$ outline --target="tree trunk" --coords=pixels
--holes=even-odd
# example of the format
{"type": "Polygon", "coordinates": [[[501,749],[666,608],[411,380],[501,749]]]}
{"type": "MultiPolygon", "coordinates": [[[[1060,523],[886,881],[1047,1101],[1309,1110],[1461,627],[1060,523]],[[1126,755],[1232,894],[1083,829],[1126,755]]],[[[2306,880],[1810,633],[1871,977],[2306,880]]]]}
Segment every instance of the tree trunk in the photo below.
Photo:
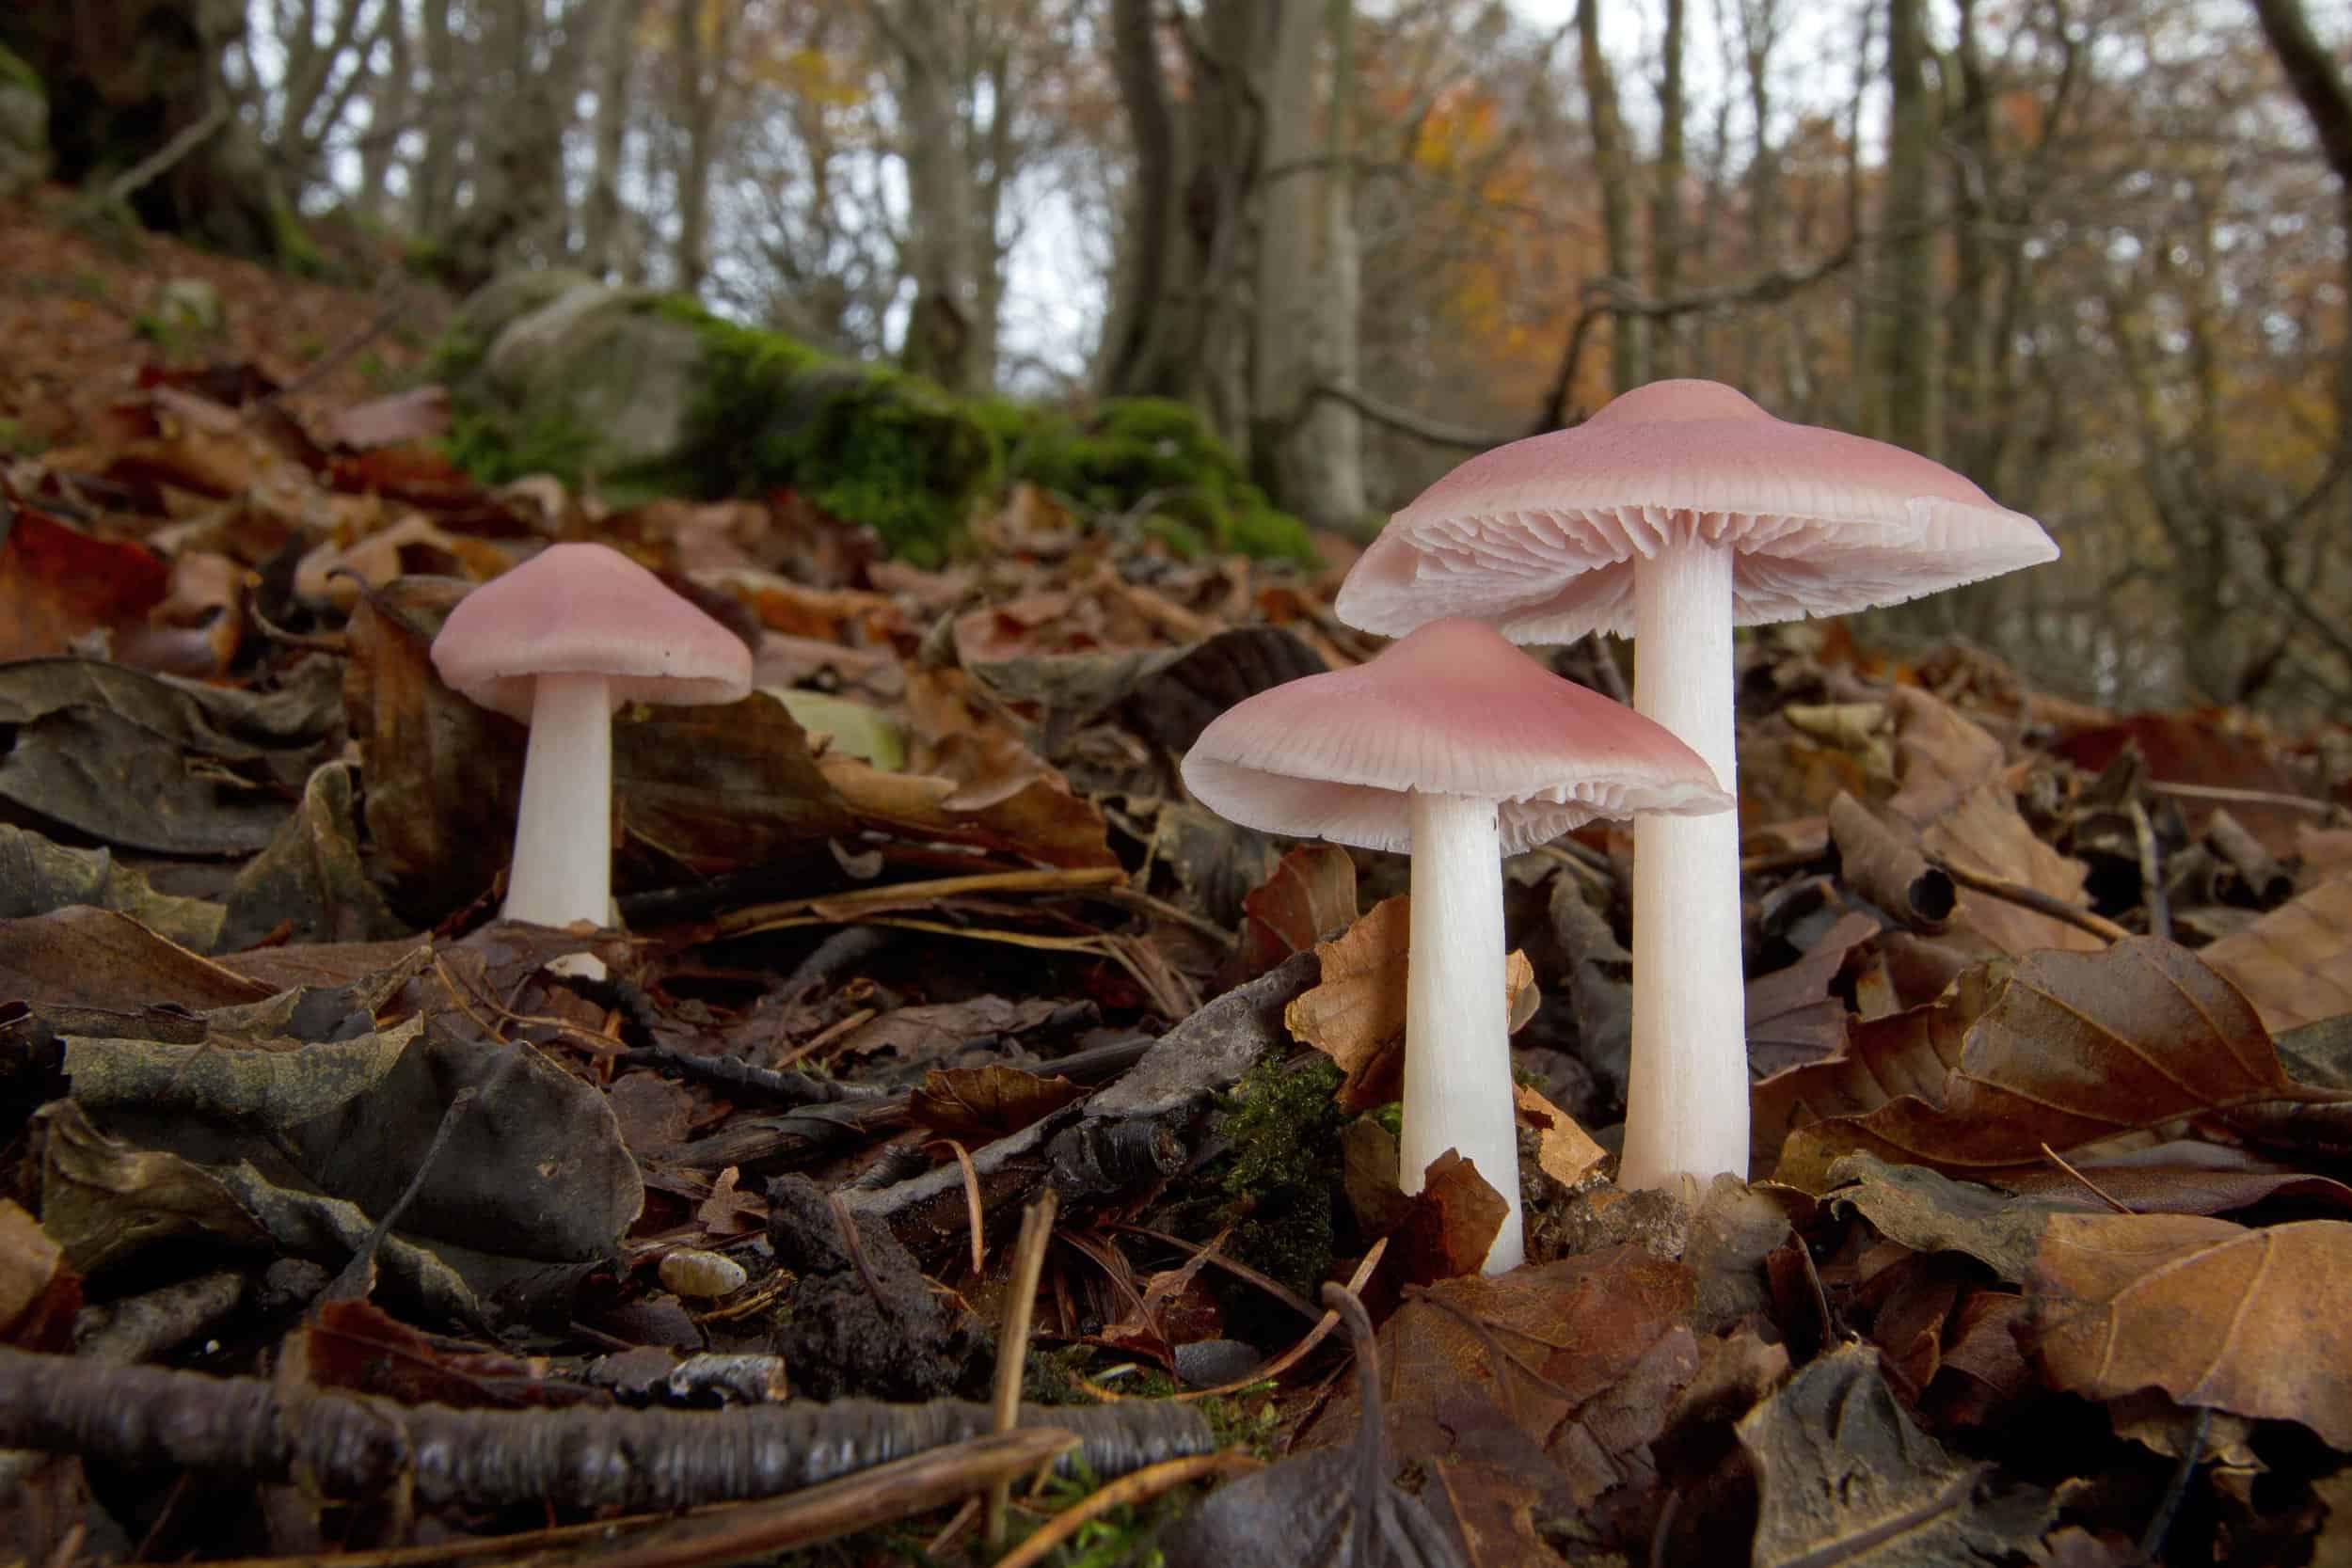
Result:
{"type": "MultiPolygon", "coordinates": [[[[1599,38],[1599,0],[1580,0],[1576,16],[1581,81],[1587,101],[1596,178],[1600,188],[1608,286],[1619,298],[1638,291],[1640,280],[1632,176],[1613,77],[1599,38]]],[[[1629,313],[1613,315],[1613,386],[1620,392],[1651,380],[1647,320],[1629,313]]]]}
{"type": "Polygon", "coordinates": [[[454,218],[458,174],[469,125],[466,96],[453,89],[458,43],[453,25],[454,0],[422,0],[421,11],[423,37],[425,120],[422,150],[413,172],[412,219],[421,236],[437,241],[454,218]]]}
{"type": "Polygon", "coordinates": [[[47,92],[49,138],[56,179],[100,185],[166,148],[178,136],[212,119],[218,127],[129,197],[141,222],[232,254],[265,261],[283,257],[291,211],[253,135],[234,114],[222,63],[244,32],[244,7],[230,0],[76,0],[72,4],[23,4],[0,5],[0,40],[40,77],[47,92]]]}
{"type": "Polygon", "coordinates": [[[1876,356],[1883,375],[1884,438],[1928,456],[1940,455],[1935,254],[1930,225],[1931,166],[1938,117],[1926,77],[1928,52],[1924,32],[1924,0],[1887,0],[1888,71],[1892,93],[1881,246],[1883,263],[1874,280],[1876,356]]]}
{"type": "Polygon", "coordinates": [[[1136,151],[1134,217],[1120,256],[1119,302],[1107,333],[1102,388],[1108,394],[1166,396],[1196,404],[1247,460],[1248,418],[1247,280],[1249,275],[1248,218],[1259,171],[1263,113],[1276,90],[1268,69],[1283,8],[1267,0],[1211,0],[1187,41],[1187,82],[1182,113],[1162,71],[1152,0],[1112,0],[1112,63],[1136,151]]]}
{"type": "MultiPolygon", "coordinates": [[[[1360,379],[1361,250],[1355,208],[1355,165],[1358,82],[1353,0],[1327,0],[1327,20],[1330,42],[1331,97],[1328,111],[1324,182],[1324,261],[1317,336],[1326,378],[1343,386],[1356,387],[1360,379]]],[[[1323,457],[1321,512],[1331,522],[1343,527],[1360,524],[1370,509],[1363,468],[1362,421],[1355,407],[1328,398],[1316,401],[1308,416],[1312,443],[1323,457]]]]}
{"type": "Polygon", "coordinates": [[[602,20],[592,146],[592,164],[581,214],[580,258],[585,270],[603,277],[615,270],[624,211],[619,193],[628,122],[628,88],[636,54],[635,36],[642,20],[646,0],[607,0],[602,20]]]}
{"type": "MultiPolygon", "coordinates": [[[[2338,182],[2344,290],[2352,298],[2352,84],[2326,46],[2314,36],[2299,0],[2250,0],[2265,39],[2319,139],[2321,149],[2338,182]]],[[[2336,441],[2340,454],[2352,461],[2352,334],[2346,334],[2339,349],[2336,386],[2336,441]]]]}
{"type": "MultiPolygon", "coordinates": [[[[1660,118],[1659,147],[1651,191],[1650,254],[1650,293],[1659,300],[1672,297],[1679,288],[1684,245],[1683,188],[1686,174],[1684,84],[1683,80],[1685,0],[1666,0],[1658,96],[1660,118]]],[[[1669,377],[1683,374],[1688,319],[1675,316],[1659,324],[1650,370],[1655,376],[1669,377]]]]}
{"type": "Polygon", "coordinates": [[[1323,465],[1306,419],[1311,388],[1318,375],[1318,292],[1324,285],[1314,267],[1315,226],[1321,206],[1318,175],[1312,158],[1315,102],[1311,87],[1319,17],[1313,0],[1265,0],[1277,12],[1274,80],[1288,85],[1268,103],[1263,150],[1266,177],[1258,192],[1259,226],[1252,323],[1250,411],[1253,468],[1263,487],[1318,521],[1329,520],[1318,490],[1323,465]]]}
{"type": "Polygon", "coordinates": [[[972,252],[977,221],[972,169],[958,101],[963,79],[952,35],[959,30],[948,14],[961,8],[873,0],[870,10],[893,49],[902,129],[899,151],[908,184],[907,262],[915,292],[901,356],[904,366],[959,392],[978,391],[975,350],[978,298],[972,252]]]}

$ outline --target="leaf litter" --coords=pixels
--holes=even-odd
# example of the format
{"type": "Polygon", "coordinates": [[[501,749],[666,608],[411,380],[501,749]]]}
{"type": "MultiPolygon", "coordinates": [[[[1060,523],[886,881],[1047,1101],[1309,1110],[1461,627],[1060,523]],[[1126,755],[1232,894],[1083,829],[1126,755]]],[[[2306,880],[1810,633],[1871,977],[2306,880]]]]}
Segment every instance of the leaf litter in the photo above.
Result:
{"type": "Polygon", "coordinates": [[[1500,1200],[1458,1160],[1412,1199],[1395,1190],[1392,1109],[1406,948],[1400,861],[1236,830],[1182,798],[1171,764],[1207,719],[1254,690],[1375,651],[1327,614],[1337,572],[1196,559],[1077,527],[1053,499],[1025,491],[977,528],[993,553],[919,571],[792,497],[614,504],[541,478],[485,488],[437,453],[448,410],[432,388],[377,400],[342,376],[291,391],[253,344],[246,361],[88,380],[0,489],[0,1132],[12,1153],[0,1226],[0,1536],[41,1560],[471,1550],[583,1561],[611,1526],[650,1556],[816,1542],[822,1562],[989,1561],[957,1502],[1046,1464],[1072,1479],[1011,1494],[1018,1534],[1065,1509],[1110,1509],[1138,1559],[1375,1563],[2329,1561],[2352,1548],[2342,1311],[2352,1231],[2352,837],[2339,749],[2242,718],[2038,709],[1981,654],[1887,663],[1817,627],[1765,630],[1740,653],[1755,1183],[1722,1182],[1695,1207],[1608,1180],[1629,1047],[1627,835],[1597,825],[1506,867],[1530,1264],[1477,1275],[1500,1200]],[[463,592],[558,536],[619,544],[752,642],[759,692],[739,705],[616,716],[615,929],[592,937],[497,922],[524,733],[443,689],[424,650],[463,592]],[[1007,1344],[1020,1212],[1049,1190],[1059,1203],[1026,1338],[1007,1344]],[[728,1501],[750,1511],[707,1539],[641,1512],[728,1501]],[[1006,1433],[985,1400],[1006,1355],[1026,1398],[1006,1433]],[[547,960],[587,949],[611,979],[557,978],[547,960]]]}

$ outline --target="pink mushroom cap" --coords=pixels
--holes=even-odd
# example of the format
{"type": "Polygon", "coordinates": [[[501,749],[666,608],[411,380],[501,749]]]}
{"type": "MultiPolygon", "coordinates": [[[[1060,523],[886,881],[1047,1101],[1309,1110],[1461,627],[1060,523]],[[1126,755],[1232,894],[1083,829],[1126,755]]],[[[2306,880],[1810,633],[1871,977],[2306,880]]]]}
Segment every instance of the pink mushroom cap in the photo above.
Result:
{"type": "Polygon", "coordinates": [[[679,705],[731,703],[749,694],[753,664],[751,650],[739,638],[619,551],[595,544],[558,544],[467,594],[451,613],[431,650],[442,681],[482,705],[527,722],[531,716],[535,678],[549,674],[596,674],[611,681],[613,707],[633,700],[679,705]]]}
{"type": "Polygon", "coordinates": [[[1182,776],[1198,800],[1232,821],[1267,832],[1388,850],[1411,849],[1409,797],[1414,791],[1495,800],[1502,850],[1515,853],[1591,820],[1649,811],[1696,816],[1728,809],[1732,802],[1700,757],[1661,726],[1538,665],[1485,622],[1453,619],[1423,626],[1360,667],[1295,679],[1248,698],[1208,724],[1184,760],[1182,776]]]}
{"type": "Polygon", "coordinates": [[[1567,641],[1590,632],[1632,633],[1634,566],[1677,545],[1702,540],[1732,547],[1735,624],[1754,625],[1887,605],[2055,559],[2058,549],[2034,519],[1997,505],[1972,483],[1933,461],[1881,441],[1775,419],[1734,388],[1699,379],[1652,382],[1615,398],[1581,424],[1486,451],[1440,478],[1395,515],[1346,577],[1334,609],[1350,626],[1394,636],[1436,618],[1467,614],[1489,621],[1515,641],[1567,641]]]}

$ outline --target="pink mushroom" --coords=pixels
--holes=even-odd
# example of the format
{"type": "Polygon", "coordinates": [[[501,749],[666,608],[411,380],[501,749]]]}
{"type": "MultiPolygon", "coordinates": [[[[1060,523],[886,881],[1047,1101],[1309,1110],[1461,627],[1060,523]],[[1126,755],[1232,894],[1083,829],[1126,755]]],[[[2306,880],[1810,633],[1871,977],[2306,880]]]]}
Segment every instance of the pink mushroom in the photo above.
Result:
{"type": "MultiPolygon", "coordinates": [[[[611,822],[611,716],[622,703],[711,704],[739,701],[750,691],[753,657],[741,640],[628,558],[601,545],[558,544],[465,596],[432,644],[432,657],[444,682],[474,702],[531,725],[505,917],[546,926],[606,925],[610,907],[611,822]]],[[[562,963],[570,973],[601,974],[601,966],[584,956],[562,963]]]]}
{"type": "Polygon", "coordinates": [[[1246,827],[1411,854],[1410,946],[1400,1186],[1420,1192],[1429,1162],[1454,1148],[1507,1200],[1508,1215],[1485,1261],[1488,1273],[1515,1267],[1524,1255],[1505,1003],[1501,855],[1534,846],[1590,819],[1645,812],[1723,813],[1731,804],[1698,756],[1658,724],[1542,669],[1484,623],[1449,619],[1419,628],[1361,667],[1294,680],[1239,703],[1207,725],[1182,764],[1185,784],[1204,804],[1246,827]]]}
{"type": "MultiPolygon", "coordinates": [[[[1635,706],[1688,742],[1727,788],[1735,786],[1731,627],[1883,606],[2054,559],[2058,549],[2033,519],[2000,507],[1966,480],[1922,456],[1849,434],[1777,420],[1728,386],[1679,379],[1627,391],[1578,427],[1513,443],[1474,457],[1437,482],[1396,515],[1350,572],[1335,602],[1341,618],[1366,630],[1395,635],[1445,616],[1478,616],[1518,642],[1565,641],[1597,630],[1637,637],[1635,706]]],[[[1748,1119],[1736,817],[1729,815],[1687,820],[1647,816],[1636,824],[1633,1040],[1622,1182],[1642,1188],[1747,1170],[1748,1119]]]]}

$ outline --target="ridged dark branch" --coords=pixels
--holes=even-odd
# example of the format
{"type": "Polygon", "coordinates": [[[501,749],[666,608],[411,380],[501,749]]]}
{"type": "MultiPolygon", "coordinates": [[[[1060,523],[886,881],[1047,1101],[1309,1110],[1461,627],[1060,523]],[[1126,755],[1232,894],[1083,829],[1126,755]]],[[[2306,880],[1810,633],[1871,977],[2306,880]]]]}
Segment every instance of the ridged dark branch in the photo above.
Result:
{"type": "MultiPolygon", "coordinates": [[[[990,1407],[961,1401],[903,1405],[859,1401],[698,1411],[606,1409],[461,1410],[328,1390],[288,1398],[271,1383],[0,1349],[0,1448],[37,1449],[137,1465],[167,1465],[251,1481],[280,1481],[298,1476],[333,1497],[380,1496],[405,1479],[425,1506],[495,1507],[545,1501],[566,1508],[668,1509],[777,1495],[991,1431],[990,1407]]],[[[1066,1429],[1080,1440],[1078,1458],[1103,1478],[1216,1447],[1200,1411],[1173,1402],[1133,1401],[1100,1408],[1024,1406],[1022,1425],[1066,1429]]]]}

